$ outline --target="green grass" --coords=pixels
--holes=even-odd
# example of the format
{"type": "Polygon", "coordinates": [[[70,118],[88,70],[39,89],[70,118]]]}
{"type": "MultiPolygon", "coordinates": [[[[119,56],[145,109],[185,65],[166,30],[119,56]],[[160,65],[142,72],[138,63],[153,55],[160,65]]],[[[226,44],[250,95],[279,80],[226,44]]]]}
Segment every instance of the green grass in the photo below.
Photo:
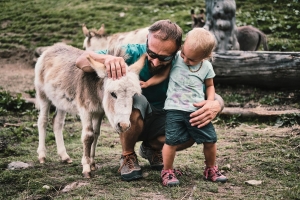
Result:
{"type": "MultiPolygon", "coordinates": [[[[64,41],[81,49],[84,37],[81,30],[81,26],[84,22],[88,28],[100,28],[101,24],[104,23],[108,34],[133,30],[151,25],[154,22],[161,19],[169,19],[179,24],[186,34],[191,28],[190,8],[194,8],[198,12],[200,8],[205,8],[205,1],[177,0],[128,1],[114,0],[104,0],[98,1],[94,0],[86,1],[75,0],[71,1],[64,0],[58,1],[36,0],[22,0],[17,3],[12,0],[1,0],[0,5],[1,12],[0,19],[0,36],[0,49],[11,49],[23,47],[32,50],[39,46],[49,46],[56,42],[64,41]],[[125,13],[125,17],[119,17],[121,12],[125,13]]],[[[300,7],[298,0],[279,1],[275,0],[250,0],[248,1],[236,1],[237,8],[236,13],[236,23],[238,26],[247,25],[252,25],[258,28],[267,34],[268,38],[270,51],[300,51],[299,33],[300,27],[299,23],[300,7]]]]}
{"type": "MultiPolygon", "coordinates": [[[[299,182],[300,142],[300,125],[279,128],[266,124],[259,123],[250,125],[241,122],[233,128],[227,123],[214,123],[218,134],[218,142],[217,163],[229,179],[226,184],[206,182],[202,178],[204,163],[204,157],[202,151],[202,145],[195,145],[188,149],[178,152],[174,164],[176,168],[182,171],[184,175],[180,177],[181,186],[172,188],[164,188],[160,182],[160,172],[152,171],[147,160],[138,157],[143,173],[144,178],[136,181],[128,182],[122,181],[118,172],[121,149],[118,135],[111,128],[106,120],[103,123],[96,153],[96,162],[98,169],[92,172],[92,179],[84,179],[81,174],[82,168],[81,164],[82,146],[80,139],[81,127],[78,117],[67,116],[64,132],[64,138],[67,150],[73,161],[73,164],[62,164],[56,152],[56,146],[51,123],[47,126],[47,137],[46,141],[47,151],[47,159],[45,164],[39,164],[37,158],[38,135],[36,125],[37,115],[21,115],[9,111],[6,115],[0,117],[0,142],[6,140],[7,148],[0,148],[0,199],[156,199],[186,199],[190,198],[197,199],[297,199],[300,194],[299,182]],[[7,170],[7,165],[14,161],[20,161],[32,164],[30,168],[23,170],[7,170]],[[87,184],[65,193],[62,192],[63,188],[74,182],[87,184]],[[261,180],[263,185],[251,186],[244,183],[248,180],[261,180]],[[3,126],[7,122],[17,126],[3,126]],[[51,189],[43,189],[46,184],[51,189]]],[[[140,144],[139,141],[135,148],[137,152],[140,144]]]]}

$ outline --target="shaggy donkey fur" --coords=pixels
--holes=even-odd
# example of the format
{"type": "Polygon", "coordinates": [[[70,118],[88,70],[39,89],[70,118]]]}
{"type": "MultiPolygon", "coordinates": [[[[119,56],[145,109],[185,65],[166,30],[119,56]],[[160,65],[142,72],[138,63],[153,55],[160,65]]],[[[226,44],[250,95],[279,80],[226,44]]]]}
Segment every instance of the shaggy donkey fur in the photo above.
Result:
{"type": "MultiPolygon", "coordinates": [[[[46,50],[39,58],[35,67],[35,85],[37,102],[37,106],[40,110],[38,121],[39,141],[39,145],[37,151],[40,163],[44,163],[46,156],[45,138],[49,112],[51,103],[56,107],[56,114],[53,127],[57,146],[57,151],[63,161],[70,163],[72,161],[65,148],[62,131],[64,124],[66,113],[79,114],[82,124],[82,133],[81,138],[83,145],[83,154],[82,161],[83,169],[82,174],[89,179],[91,170],[95,170],[95,161],[94,159],[97,140],[100,134],[100,127],[103,116],[106,114],[112,127],[119,133],[125,132],[130,126],[130,115],[132,111],[133,97],[136,94],[141,94],[141,90],[138,75],[145,62],[145,55],[142,56],[139,61],[127,68],[128,70],[127,75],[118,80],[113,80],[106,77],[106,70],[104,65],[93,60],[92,58],[88,57],[90,63],[95,72],[88,73],[83,71],[75,66],[75,61],[84,51],[64,44],[56,44],[46,50]]],[[[115,48],[119,51],[114,51],[114,55],[119,56],[124,56],[119,48],[115,48]]]]}

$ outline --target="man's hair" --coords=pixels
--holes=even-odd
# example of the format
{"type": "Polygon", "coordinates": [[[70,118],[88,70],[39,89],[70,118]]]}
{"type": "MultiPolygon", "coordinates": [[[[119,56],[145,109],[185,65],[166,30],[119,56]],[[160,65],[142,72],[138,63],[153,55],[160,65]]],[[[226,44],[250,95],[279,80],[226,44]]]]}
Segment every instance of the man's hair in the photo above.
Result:
{"type": "Polygon", "coordinates": [[[210,58],[212,57],[212,53],[216,45],[216,40],[213,34],[209,31],[203,28],[195,28],[193,29],[187,33],[186,38],[184,45],[185,47],[198,52],[198,51],[202,53],[203,58],[210,58]]]}
{"type": "Polygon", "coordinates": [[[182,30],[177,24],[172,22],[169,20],[159,20],[150,26],[148,30],[151,35],[152,33],[154,37],[164,41],[167,40],[174,40],[178,49],[180,48],[182,41],[182,30]]]}

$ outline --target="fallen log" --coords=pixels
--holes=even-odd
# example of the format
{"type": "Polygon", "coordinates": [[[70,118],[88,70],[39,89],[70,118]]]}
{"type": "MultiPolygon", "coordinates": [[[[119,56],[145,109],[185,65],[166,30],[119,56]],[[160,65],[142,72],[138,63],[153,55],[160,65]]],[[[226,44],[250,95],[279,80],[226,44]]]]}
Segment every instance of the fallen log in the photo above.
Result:
{"type": "Polygon", "coordinates": [[[259,51],[225,51],[223,52],[214,52],[214,58],[212,62],[216,76],[214,79],[215,84],[226,85],[249,85],[269,89],[280,89],[284,88],[295,89],[300,89],[300,52],[281,52],[259,51]]]}
{"type": "Polygon", "coordinates": [[[290,110],[279,110],[281,111],[268,110],[264,108],[260,107],[254,108],[244,108],[228,107],[230,108],[225,107],[221,113],[220,115],[232,116],[233,115],[239,115],[243,117],[270,117],[283,115],[290,114],[300,114],[300,110],[296,109],[290,110]]]}

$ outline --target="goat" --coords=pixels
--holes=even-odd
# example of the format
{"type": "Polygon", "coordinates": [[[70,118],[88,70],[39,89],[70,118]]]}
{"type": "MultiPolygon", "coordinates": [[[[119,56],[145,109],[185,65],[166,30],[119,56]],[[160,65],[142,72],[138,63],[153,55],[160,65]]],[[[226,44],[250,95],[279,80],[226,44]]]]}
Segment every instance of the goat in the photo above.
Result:
{"type": "MultiPolygon", "coordinates": [[[[98,138],[100,134],[100,126],[105,113],[111,125],[118,133],[122,133],[129,129],[130,125],[130,116],[132,111],[133,97],[135,94],[140,95],[141,91],[138,74],[145,62],[145,54],[134,64],[128,67],[128,72],[121,79],[115,80],[107,78],[105,66],[101,63],[94,61],[91,57],[87,57],[92,67],[96,71],[89,73],[85,72],[75,66],[76,59],[84,52],[82,50],[60,43],[52,46],[42,53],[35,66],[35,78],[34,82],[36,91],[37,105],[40,110],[38,120],[39,144],[37,151],[39,162],[44,164],[46,156],[46,149],[45,145],[46,129],[51,102],[56,108],[56,114],[53,121],[53,129],[57,146],[57,152],[63,161],[71,164],[72,161],[65,148],[62,131],[64,124],[66,113],[77,114],[81,117],[82,131],[81,140],[83,144],[83,154],[82,161],[84,177],[89,178],[91,170],[95,170],[95,151],[98,138]]],[[[126,57],[120,47],[116,49],[112,55],[126,57]]]]}
{"type": "Polygon", "coordinates": [[[106,37],[104,24],[103,23],[99,30],[93,29],[89,30],[84,23],[82,26],[83,35],[84,34],[86,38],[84,39],[83,46],[84,49],[93,51],[98,50],[108,49],[108,47],[117,44],[119,45],[133,43],[139,44],[137,43],[145,43],[147,38],[148,31],[148,27],[143,28],[128,32],[118,33],[108,36],[107,35],[106,37]]]}

